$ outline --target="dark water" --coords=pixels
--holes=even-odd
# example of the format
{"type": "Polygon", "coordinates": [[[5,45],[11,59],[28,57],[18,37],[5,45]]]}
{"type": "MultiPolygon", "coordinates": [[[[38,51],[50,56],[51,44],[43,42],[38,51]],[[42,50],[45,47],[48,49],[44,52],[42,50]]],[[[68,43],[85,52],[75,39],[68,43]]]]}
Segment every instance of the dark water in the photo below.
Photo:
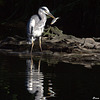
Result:
{"type": "Polygon", "coordinates": [[[47,62],[44,62],[38,59],[37,60],[33,58],[32,60],[30,59],[20,58],[16,57],[4,56],[0,56],[0,100],[83,100],[100,99],[100,66],[93,66],[93,68],[92,69],[88,69],[80,65],[73,65],[60,62],[59,63],[54,65],[50,64],[47,64],[47,62]]]}

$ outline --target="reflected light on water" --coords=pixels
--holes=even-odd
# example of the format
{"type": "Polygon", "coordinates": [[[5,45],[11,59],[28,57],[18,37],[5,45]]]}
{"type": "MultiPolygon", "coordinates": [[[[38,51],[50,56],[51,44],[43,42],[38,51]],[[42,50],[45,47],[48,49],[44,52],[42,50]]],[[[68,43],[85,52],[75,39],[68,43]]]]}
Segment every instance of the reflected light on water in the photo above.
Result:
{"type": "Polygon", "coordinates": [[[83,66],[79,65],[74,65],[66,63],[60,62],[54,65],[50,65],[49,61],[48,60],[44,61],[42,57],[41,59],[35,57],[33,58],[26,58],[22,59],[14,57],[5,56],[0,56],[0,100],[85,100],[100,99],[100,66],[94,66],[91,68],[87,68],[83,66]]]}
{"type": "Polygon", "coordinates": [[[53,90],[52,84],[51,80],[48,80],[48,93],[46,93],[50,96],[44,96],[44,87],[45,89],[44,80],[44,76],[42,72],[40,70],[41,60],[38,61],[38,65],[36,66],[31,56],[31,59],[27,59],[26,61],[27,69],[27,79],[26,84],[28,92],[35,95],[35,100],[46,100],[46,98],[53,97],[55,96],[55,92],[53,90]]]}

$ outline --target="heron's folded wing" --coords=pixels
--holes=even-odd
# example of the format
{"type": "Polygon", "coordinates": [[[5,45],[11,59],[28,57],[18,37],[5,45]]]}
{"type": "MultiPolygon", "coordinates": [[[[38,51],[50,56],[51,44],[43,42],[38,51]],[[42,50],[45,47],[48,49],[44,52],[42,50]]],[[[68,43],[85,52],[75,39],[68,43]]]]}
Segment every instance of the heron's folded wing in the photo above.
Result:
{"type": "Polygon", "coordinates": [[[35,20],[33,20],[35,19],[31,20],[30,25],[30,32],[32,35],[33,30],[35,26],[35,20]]]}
{"type": "Polygon", "coordinates": [[[31,26],[31,31],[30,32],[32,36],[33,30],[33,26],[31,26]]]}

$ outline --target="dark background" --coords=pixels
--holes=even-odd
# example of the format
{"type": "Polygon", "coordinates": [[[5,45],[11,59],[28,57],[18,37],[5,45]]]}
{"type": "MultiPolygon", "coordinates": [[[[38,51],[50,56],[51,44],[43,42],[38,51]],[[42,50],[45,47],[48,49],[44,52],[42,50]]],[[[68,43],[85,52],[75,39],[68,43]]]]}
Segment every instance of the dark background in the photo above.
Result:
{"type": "MultiPolygon", "coordinates": [[[[100,29],[100,0],[0,0],[0,25],[4,25],[0,27],[1,30],[3,29],[6,24],[6,26],[12,23],[12,26],[17,23],[20,22],[25,24],[26,26],[27,22],[32,15],[37,13],[39,7],[40,8],[42,6],[47,6],[51,12],[55,17],[58,17],[59,15],[60,19],[53,25],[56,25],[59,29],[63,30],[63,33],[66,34],[74,35],[78,37],[99,37],[100,29]]],[[[6,34],[1,31],[0,31],[0,34],[6,34]]],[[[8,35],[11,34],[12,32],[12,31],[8,33],[10,34],[5,33],[8,35]]],[[[25,30],[24,33],[19,33],[21,34],[25,34],[26,30],[24,29],[25,30]]],[[[18,31],[14,33],[15,34],[17,34],[18,31]]],[[[47,24],[50,24],[48,21],[47,24]]],[[[10,28],[8,27],[7,27],[8,29],[10,28]]],[[[22,23],[21,25],[23,25],[22,23]]],[[[4,30],[6,30],[5,28],[4,30]]]]}

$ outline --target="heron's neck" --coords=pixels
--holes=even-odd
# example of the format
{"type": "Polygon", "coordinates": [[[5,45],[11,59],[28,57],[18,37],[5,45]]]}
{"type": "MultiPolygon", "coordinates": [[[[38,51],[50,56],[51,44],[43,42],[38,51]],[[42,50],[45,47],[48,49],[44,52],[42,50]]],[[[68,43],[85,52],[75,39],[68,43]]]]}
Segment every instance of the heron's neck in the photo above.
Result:
{"type": "Polygon", "coordinates": [[[46,22],[47,18],[46,15],[40,12],[37,14],[39,14],[40,20],[46,22]]]}

